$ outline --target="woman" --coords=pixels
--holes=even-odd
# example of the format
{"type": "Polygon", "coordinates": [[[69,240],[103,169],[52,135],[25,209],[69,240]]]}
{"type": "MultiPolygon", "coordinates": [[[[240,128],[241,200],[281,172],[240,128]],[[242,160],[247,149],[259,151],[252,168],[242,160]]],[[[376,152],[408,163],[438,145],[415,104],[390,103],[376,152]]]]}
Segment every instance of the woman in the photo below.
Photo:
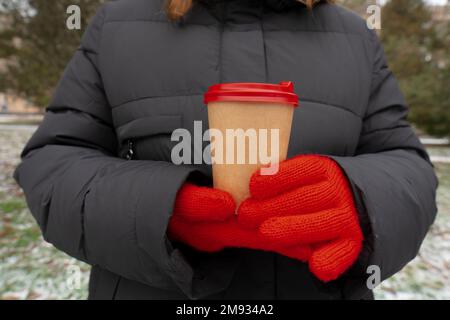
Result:
{"type": "Polygon", "coordinates": [[[30,209],[40,226],[46,240],[65,252],[92,265],[89,293],[91,299],[361,299],[372,297],[366,281],[369,276],[383,280],[397,272],[416,255],[423,239],[436,214],[435,199],[436,179],[427,154],[406,120],[407,108],[393,76],[389,70],[378,39],[360,18],[339,6],[323,2],[284,0],[172,0],[165,4],[157,0],[119,0],[104,5],[93,20],[59,84],[42,124],[26,146],[15,177],[24,190],[30,209]],[[211,170],[209,165],[174,165],[171,160],[171,133],[179,127],[194,131],[194,121],[208,121],[202,94],[214,83],[245,82],[277,83],[282,80],[293,81],[302,104],[295,112],[288,158],[275,176],[263,177],[256,171],[250,183],[252,196],[237,208],[229,194],[211,187],[211,170]]]}

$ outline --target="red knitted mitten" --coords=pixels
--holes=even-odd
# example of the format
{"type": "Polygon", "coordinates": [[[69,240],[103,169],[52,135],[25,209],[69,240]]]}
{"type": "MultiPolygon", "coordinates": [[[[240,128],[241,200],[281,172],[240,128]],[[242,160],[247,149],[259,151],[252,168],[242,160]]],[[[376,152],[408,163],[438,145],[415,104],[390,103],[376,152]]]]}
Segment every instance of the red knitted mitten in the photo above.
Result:
{"type": "Polygon", "coordinates": [[[221,190],[203,187],[199,187],[191,184],[185,184],[178,193],[175,205],[174,212],[169,224],[168,234],[171,239],[185,243],[200,251],[213,252],[219,251],[227,247],[234,247],[270,251],[282,251],[289,250],[292,256],[299,260],[306,261],[311,252],[309,246],[278,246],[277,243],[260,234],[256,228],[252,229],[244,228],[238,224],[235,212],[235,203],[231,196],[227,193],[221,190]]]}
{"type": "MultiPolygon", "coordinates": [[[[243,202],[238,210],[238,222],[251,230],[257,225],[261,234],[269,240],[279,245],[292,246],[306,245],[312,247],[312,253],[309,259],[310,271],[323,281],[330,281],[336,279],[354,263],[358,256],[362,246],[363,236],[360,227],[351,189],[346,177],[336,162],[328,157],[309,155],[294,158],[281,163],[277,175],[262,175],[258,172],[253,175],[250,182],[250,189],[251,197],[243,202]]],[[[295,258],[288,252],[279,253],[295,258]]]]}

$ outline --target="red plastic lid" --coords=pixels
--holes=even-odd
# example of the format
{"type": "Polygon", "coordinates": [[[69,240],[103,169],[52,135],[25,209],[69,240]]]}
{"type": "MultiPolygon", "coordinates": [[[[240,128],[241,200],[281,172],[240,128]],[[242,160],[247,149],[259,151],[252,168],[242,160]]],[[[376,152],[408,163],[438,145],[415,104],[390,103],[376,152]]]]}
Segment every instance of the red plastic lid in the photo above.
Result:
{"type": "Polygon", "coordinates": [[[212,102],[232,102],[230,101],[239,102],[243,101],[246,102],[265,102],[290,104],[294,106],[298,106],[298,97],[294,92],[294,86],[292,82],[288,81],[284,81],[277,84],[253,83],[235,83],[217,84],[210,87],[204,97],[205,104],[212,102]]]}

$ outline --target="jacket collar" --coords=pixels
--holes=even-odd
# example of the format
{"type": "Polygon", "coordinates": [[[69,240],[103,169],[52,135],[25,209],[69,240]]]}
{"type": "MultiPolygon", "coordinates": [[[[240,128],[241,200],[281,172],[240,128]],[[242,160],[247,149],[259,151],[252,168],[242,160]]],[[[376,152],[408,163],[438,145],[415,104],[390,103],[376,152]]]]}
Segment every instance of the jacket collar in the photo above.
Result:
{"type": "Polygon", "coordinates": [[[297,6],[305,6],[297,0],[198,0],[198,2],[209,10],[212,15],[216,17],[220,21],[224,22],[243,23],[251,23],[261,18],[263,13],[267,11],[285,11],[297,6]]]}
{"type": "Polygon", "coordinates": [[[296,0],[266,0],[264,1],[267,7],[271,9],[276,11],[280,11],[287,10],[296,6],[303,5],[302,3],[296,0]]]}

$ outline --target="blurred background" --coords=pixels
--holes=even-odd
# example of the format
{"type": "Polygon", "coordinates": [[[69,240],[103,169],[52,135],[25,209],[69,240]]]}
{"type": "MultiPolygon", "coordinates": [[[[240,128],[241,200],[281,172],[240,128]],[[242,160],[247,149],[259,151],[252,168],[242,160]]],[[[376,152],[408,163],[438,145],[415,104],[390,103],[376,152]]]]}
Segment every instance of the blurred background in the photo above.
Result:
{"type": "MultiPolygon", "coordinates": [[[[19,160],[21,150],[38,125],[53,90],[64,68],[77,46],[90,18],[104,0],[0,0],[0,299],[86,299],[89,266],[74,260],[43,241],[38,228],[27,208],[23,194],[12,179],[12,173],[19,160]],[[81,30],[69,30],[65,24],[68,18],[67,7],[77,4],[81,10],[81,30]]],[[[450,299],[450,58],[450,3],[444,0],[396,0],[386,1],[364,0],[340,0],[338,5],[344,5],[366,18],[374,12],[367,12],[371,5],[378,5],[381,10],[381,28],[378,32],[384,45],[391,69],[396,74],[410,107],[410,119],[432,157],[440,182],[438,193],[439,214],[417,258],[396,275],[376,289],[376,299],[450,299]]]]}

